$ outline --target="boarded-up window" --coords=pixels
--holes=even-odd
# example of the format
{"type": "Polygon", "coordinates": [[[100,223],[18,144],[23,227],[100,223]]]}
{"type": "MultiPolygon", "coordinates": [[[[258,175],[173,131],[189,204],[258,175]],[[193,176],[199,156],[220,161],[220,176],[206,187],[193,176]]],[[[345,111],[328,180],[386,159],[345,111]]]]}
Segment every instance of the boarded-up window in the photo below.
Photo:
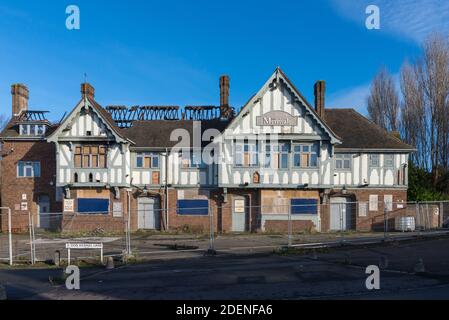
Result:
{"type": "Polygon", "coordinates": [[[378,195],[370,195],[369,198],[369,211],[378,211],[378,195]]]}
{"type": "Polygon", "coordinates": [[[393,196],[391,195],[384,195],[384,204],[386,211],[392,211],[393,209],[393,196]]]}
{"type": "Polygon", "coordinates": [[[106,147],[97,145],[93,146],[89,146],[83,145],[85,146],[79,146],[75,147],[74,162],[76,168],[106,168],[106,147]]]}
{"type": "Polygon", "coordinates": [[[256,171],[253,175],[253,183],[256,184],[260,183],[260,174],[257,172],[256,171]]]}
{"type": "Polygon", "coordinates": [[[159,171],[153,171],[152,174],[152,184],[155,185],[159,184],[160,182],[160,175],[159,171]]]}

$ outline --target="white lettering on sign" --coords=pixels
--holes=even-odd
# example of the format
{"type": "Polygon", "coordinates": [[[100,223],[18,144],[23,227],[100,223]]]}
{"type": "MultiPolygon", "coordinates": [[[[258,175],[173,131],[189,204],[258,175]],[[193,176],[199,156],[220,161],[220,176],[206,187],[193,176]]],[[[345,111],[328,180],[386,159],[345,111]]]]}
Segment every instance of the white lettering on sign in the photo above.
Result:
{"type": "Polygon", "coordinates": [[[64,212],[74,212],[74,200],[72,199],[64,199],[64,212]]]}
{"type": "Polygon", "coordinates": [[[102,249],[103,247],[103,243],[66,243],[66,249],[102,249]]]}
{"type": "Polygon", "coordinates": [[[290,114],[286,112],[282,111],[273,111],[269,112],[264,114],[264,115],[256,117],[256,125],[259,126],[297,126],[298,124],[298,118],[297,116],[293,116],[290,114]]]}

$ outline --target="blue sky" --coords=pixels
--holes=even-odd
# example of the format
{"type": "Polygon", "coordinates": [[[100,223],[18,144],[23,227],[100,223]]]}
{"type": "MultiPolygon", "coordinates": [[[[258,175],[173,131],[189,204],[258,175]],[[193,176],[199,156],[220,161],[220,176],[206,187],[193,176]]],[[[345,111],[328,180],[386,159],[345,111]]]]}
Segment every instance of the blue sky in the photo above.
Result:
{"type": "Polygon", "coordinates": [[[0,0],[0,95],[1,113],[10,115],[10,84],[17,82],[25,83],[30,88],[30,108],[51,111],[51,119],[57,120],[79,100],[79,86],[87,72],[89,81],[96,89],[96,98],[100,104],[149,105],[204,105],[219,104],[218,77],[223,73],[231,76],[231,104],[239,109],[260,87],[279,65],[309,101],[313,102],[313,83],[322,78],[327,81],[327,106],[332,107],[353,107],[365,114],[365,99],[372,77],[384,65],[394,74],[398,74],[404,59],[414,60],[420,53],[419,44],[431,30],[449,31],[449,2],[445,0],[367,1],[363,0],[273,1],[258,0],[222,1],[201,0],[193,1],[146,1],[142,0],[114,1],[97,0],[49,1],[0,0]],[[381,30],[367,30],[365,26],[365,9],[368,4],[377,4],[381,11],[381,30]],[[80,7],[82,29],[69,31],[65,28],[66,7],[72,3],[80,7]]]}

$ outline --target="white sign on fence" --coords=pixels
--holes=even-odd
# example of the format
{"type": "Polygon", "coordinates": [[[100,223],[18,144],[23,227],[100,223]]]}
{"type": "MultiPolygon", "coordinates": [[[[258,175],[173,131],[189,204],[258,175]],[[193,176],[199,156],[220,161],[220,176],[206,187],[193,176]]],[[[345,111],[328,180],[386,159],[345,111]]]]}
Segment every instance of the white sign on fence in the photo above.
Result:
{"type": "Polygon", "coordinates": [[[103,247],[103,243],[66,243],[66,249],[102,249],[103,247]]]}
{"type": "Polygon", "coordinates": [[[99,249],[100,251],[100,259],[102,264],[104,262],[103,255],[103,243],[66,243],[66,248],[68,251],[68,265],[70,265],[71,255],[71,249],[99,249]]]}
{"type": "Polygon", "coordinates": [[[74,200],[72,199],[64,199],[64,212],[74,212],[74,200]]]}

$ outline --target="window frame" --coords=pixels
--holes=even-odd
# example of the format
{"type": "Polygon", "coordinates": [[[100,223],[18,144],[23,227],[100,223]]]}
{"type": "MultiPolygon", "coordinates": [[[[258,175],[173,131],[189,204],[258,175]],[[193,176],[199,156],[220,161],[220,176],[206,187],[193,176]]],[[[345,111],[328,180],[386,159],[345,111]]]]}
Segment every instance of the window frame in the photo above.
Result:
{"type": "Polygon", "coordinates": [[[105,169],[108,167],[107,160],[108,153],[108,149],[107,145],[103,145],[97,144],[99,145],[85,144],[80,144],[75,146],[75,150],[73,153],[73,164],[75,169],[105,169]],[[78,155],[80,158],[80,164],[78,167],[76,159],[78,155]],[[92,148],[97,148],[97,152],[95,153],[92,152],[92,148]],[[103,156],[104,166],[101,166],[101,159],[103,156]],[[85,148],[89,148],[89,152],[85,154],[85,148]],[[96,156],[96,165],[93,165],[96,156]],[[89,165],[85,165],[85,164],[87,158],[88,164],[89,165]],[[78,154],[78,148],[81,151],[78,154]]]}
{"type": "Polygon", "coordinates": [[[243,141],[234,141],[234,158],[233,163],[235,168],[254,168],[260,166],[259,155],[259,142],[251,140],[247,140],[243,141]],[[237,162],[238,156],[240,159],[240,155],[242,161],[241,165],[237,162]],[[248,155],[248,164],[245,164],[245,159],[247,153],[248,155]],[[242,146],[241,151],[236,150],[240,147],[242,146]],[[255,160],[255,162],[252,161],[255,160]]]}
{"type": "Polygon", "coordinates": [[[395,166],[395,155],[393,154],[384,154],[384,158],[383,160],[385,169],[386,168],[394,168],[395,166]],[[388,160],[390,161],[391,159],[391,164],[387,164],[387,159],[386,159],[387,157],[392,158],[388,160]]]}
{"type": "Polygon", "coordinates": [[[336,153],[335,156],[335,170],[340,171],[353,171],[351,170],[352,166],[352,163],[353,155],[349,153],[336,153]],[[344,166],[345,161],[349,161],[349,166],[347,167],[344,166]],[[339,169],[338,165],[338,162],[341,162],[341,166],[339,169]]]}
{"type": "Polygon", "coordinates": [[[291,147],[292,159],[292,168],[297,169],[315,169],[319,168],[319,148],[318,143],[293,142],[291,147]],[[308,166],[302,166],[302,155],[304,154],[308,155],[308,166]],[[299,155],[299,165],[296,165],[296,159],[295,158],[299,155]],[[316,158],[316,164],[312,165],[313,159],[312,161],[314,155],[316,158]],[[304,151],[304,147],[308,147],[308,151],[304,151]],[[297,146],[299,149],[299,151],[296,151],[297,146]]]}
{"type": "Polygon", "coordinates": [[[369,167],[375,168],[379,168],[380,166],[380,154],[369,154],[369,167]],[[373,157],[377,157],[377,165],[373,164],[373,157]]]}
{"type": "Polygon", "coordinates": [[[268,169],[283,170],[289,170],[291,167],[291,145],[290,141],[280,141],[276,143],[267,143],[264,145],[263,160],[263,167],[268,169]],[[283,166],[283,161],[285,158],[287,161],[286,166],[283,166]],[[277,156],[277,167],[274,166],[275,163],[274,160],[277,156]],[[286,149],[282,148],[286,146],[286,149]]]}
{"type": "Polygon", "coordinates": [[[40,178],[41,176],[41,166],[40,161],[19,160],[17,164],[17,170],[16,175],[17,173],[17,178],[40,178]],[[27,170],[30,170],[30,175],[27,175],[27,170]],[[20,167],[21,163],[22,165],[22,170],[20,167]]]}
{"type": "Polygon", "coordinates": [[[156,152],[136,152],[135,163],[135,168],[140,169],[160,169],[160,153],[156,152]],[[149,162],[150,166],[148,167],[145,166],[145,158],[150,158],[149,162]],[[142,162],[142,164],[140,167],[138,164],[139,158],[142,162]],[[155,161],[157,161],[157,165],[154,164],[155,161]]]}
{"type": "Polygon", "coordinates": [[[200,152],[188,149],[183,149],[182,151],[181,149],[179,156],[181,160],[181,169],[204,169],[206,166],[202,158],[202,154],[201,150],[200,152]],[[196,158],[199,153],[200,157],[199,161],[198,163],[196,158]],[[183,165],[185,160],[187,161],[187,165],[183,165]]]}

